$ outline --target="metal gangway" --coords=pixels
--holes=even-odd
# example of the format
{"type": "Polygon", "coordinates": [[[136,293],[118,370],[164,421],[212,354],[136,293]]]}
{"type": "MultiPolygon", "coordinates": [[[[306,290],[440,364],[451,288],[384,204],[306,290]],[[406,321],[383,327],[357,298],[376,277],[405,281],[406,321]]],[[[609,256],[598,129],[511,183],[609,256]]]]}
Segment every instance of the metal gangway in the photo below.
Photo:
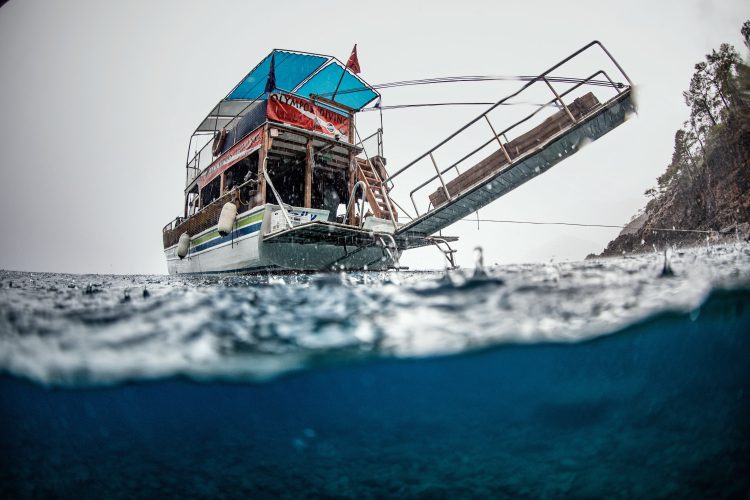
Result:
{"type": "Polygon", "coordinates": [[[499,100],[488,109],[411,162],[384,178],[381,183],[403,200],[407,190],[414,213],[394,201],[400,212],[410,219],[408,223],[395,227],[395,240],[401,250],[411,247],[410,240],[422,240],[485,206],[575,153],[589,142],[594,141],[623,123],[636,111],[632,82],[620,65],[601,42],[592,41],[523,85],[519,90],[499,100]],[[536,110],[503,128],[498,127],[498,114],[507,119],[509,105],[531,95],[540,96],[540,86],[549,100],[539,104],[536,110]],[[562,68],[585,76],[581,78],[556,76],[562,68]],[[609,73],[624,78],[624,82],[613,80],[609,73]]]}

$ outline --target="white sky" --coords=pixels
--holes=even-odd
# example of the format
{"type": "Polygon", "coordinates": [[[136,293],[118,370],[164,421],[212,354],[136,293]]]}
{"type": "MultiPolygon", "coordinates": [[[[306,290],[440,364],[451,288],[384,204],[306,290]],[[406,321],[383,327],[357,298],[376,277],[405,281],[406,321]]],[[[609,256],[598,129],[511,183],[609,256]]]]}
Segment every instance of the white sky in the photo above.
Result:
{"type": "MultiPolygon", "coordinates": [[[[640,116],[479,212],[482,218],[623,224],[646,202],[642,194],[669,163],[674,132],[688,116],[680,94],[687,86],[695,63],[722,42],[730,42],[744,53],[739,34],[741,23],[750,17],[750,4],[745,1],[489,2],[296,2],[9,1],[0,12],[0,269],[98,273],[166,273],[160,228],[181,212],[186,148],[193,129],[219,99],[274,47],[335,55],[345,61],[356,42],[363,78],[373,84],[407,79],[472,74],[537,74],[593,39],[601,39],[638,85],[640,116]]],[[[464,267],[473,265],[473,247],[483,245],[486,263],[573,259],[601,250],[618,230],[484,224],[458,223],[444,233],[460,236],[458,260],[464,267]]],[[[385,112],[385,146],[390,170],[414,159],[484,108],[443,108],[385,112]]],[[[383,104],[448,100],[497,100],[518,85],[484,83],[383,91],[383,104]]],[[[407,252],[401,263],[416,268],[442,268],[442,257],[434,248],[407,252]]],[[[375,113],[363,114],[359,125],[366,135],[375,125],[375,113]]]]}

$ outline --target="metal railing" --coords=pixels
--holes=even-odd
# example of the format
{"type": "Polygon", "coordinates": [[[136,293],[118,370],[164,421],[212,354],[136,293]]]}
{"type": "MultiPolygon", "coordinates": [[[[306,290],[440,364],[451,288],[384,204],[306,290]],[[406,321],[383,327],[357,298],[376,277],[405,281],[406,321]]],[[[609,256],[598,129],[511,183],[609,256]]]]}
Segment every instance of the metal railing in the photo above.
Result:
{"type": "Polygon", "coordinates": [[[594,80],[598,76],[604,76],[609,83],[608,87],[614,88],[618,96],[632,87],[633,83],[619,64],[601,42],[595,40],[568,56],[525,84],[520,89],[501,99],[484,112],[470,121],[433,147],[409,163],[381,181],[381,185],[391,183],[421,161],[429,158],[435,173],[412,189],[409,194],[416,213],[416,218],[423,216],[436,208],[429,205],[425,213],[421,215],[414,197],[415,193],[438,180],[446,198],[451,202],[458,193],[451,193],[444,175],[454,169],[457,175],[461,175],[458,165],[496,141],[499,148],[508,164],[505,169],[514,163],[500,137],[508,143],[507,134],[539,114],[542,110],[554,105],[563,110],[574,125],[577,120],[562,98],[586,84],[601,87],[601,80],[594,80]],[[577,80],[576,84],[562,93],[557,91],[550,80],[555,79],[549,74],[594,46],[598,46],[614,65],[628,83],[627,85],[613,81],[604,69],[599,69],[586,78],[577,80]],[[544,84],[551,92],[554,97],[528,115],[498,132],[490,121],[489,114],[500,106],[538,84],[544,84]],[[442,170],[436,161],[434,153],[465,131],[482,120],[486,121],[492,137],[442,170]]]}
{"type": "MultiPolygon", "coordinates": [[[[214,156],[212,149],[213,144],[218,125],[222,100],[217,105],[217,114],[215,118],[215,127],[210,138],[191,158],[188,150],[188,159],[186,163],[186,185],[188,185],[201,173],[201,164],[208,166],[216,159],[220,158],[221,154],[214,156]],[[208,155],[208,161],[202,159],[208,155]]],[[[222,128],[228,129],[237,124],[239,120],[252,105],[261,100],[265,93],[263,93],[251,101],[230,119],[222,128]]],[[[241,137],[234,137],[232,146],[257,129],[257,127],[241,137]]],[[[196,129],[192,137],[199,135],[198,131],[196,129]]],[[[209,131],[205,133],[200,135],[209,135],[209,131]]],[[[282,92],[286,92],[280,89],[277,89],[282,92]]]]}
{"type": "Polygon", "coordinates": [[[366,195],[366,184],[362,181],[357,181],[351,191],[345,214],[345,222],[349,220],[349,214],[352,207],[355,203],[355,195],[358,187],[360,188],[362,195],[362,199],[360,205],[360,212],[359,228],[364,224],[364,210],[366,195]]]}
{"type": "Polygon", "coordinates": [[[174,229],[179,226],[182,222],[186,220],[183,216],[178,216],[163,227],[163,233],[174,229]]]}

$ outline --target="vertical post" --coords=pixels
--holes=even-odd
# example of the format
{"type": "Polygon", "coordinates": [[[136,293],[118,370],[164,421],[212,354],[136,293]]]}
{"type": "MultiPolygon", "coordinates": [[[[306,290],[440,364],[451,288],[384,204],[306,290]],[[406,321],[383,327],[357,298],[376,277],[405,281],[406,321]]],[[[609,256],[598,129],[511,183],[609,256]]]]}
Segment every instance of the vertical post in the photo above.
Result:
{"type": "Polygon", "coordinates": [[[308,137],[306,148],[306,159],[304,173],[304,208],[312,208],[312,188],[313,172],[314,160],[313,139],[308,137]]]}
{"type": "Polygon", "coordinates": [[[508,164],[512,163],[511,157],[509,155],[506,149],[502,143],[494,128],[487,115],[483,115],[492,131],[493,135],[497,141],[501,150],[503,153],[508,163],[508,164]]]}
{"type": "MultiPolygon", "coordinates": [[[[357,164],[356,155],[354,151],[350,151],[349,155],[350,159],[349,164],[349,175],[348,184],[350,196],[355,196],[354,187],[357,181],[357,172],[358,168],[357,164]]],[[[354,210],[349,215],[348,224],[353,225],[356,223],[354,210]]],[[[348,199],[347,204],[348,204],[352,201],[348,199]]]]}
{"type": "Polygon", "coordinates": [[[545,82],[551,91],[554,95],[558,103],[562,105],[568,116],[572,121],[573,123],[577,123],[577,121],[570,111],[568,107],[562,100],[559,95],[547,79],[546,77],[543,77],[544,82],[545,82]]]}
{"type": "Polygon", "coordinates": [[[269,140],[268,136],[269,132],[268,126],[265,124],[262,133],[263,138],[259,152],[257,171],[257,204],[262,205],[266,203],[266,180],[263,171],[263,167],[267,158],[269,149],[269,140]]]}
{"type": "MultiPolygon", "coordinates": [[[[357,164],[355,151],[353,149],[349,151],[349,170],[348,187],[347,192],[352,193],[357,180],[357,164]]],[[[355,119],[353,113],[349,113],[349,121],[348,140],[350,144],[355,144],[355,119]]],[[[353,211],[349,216],[348,224],[355,225],[355,216],[353,211]]]]}
{"type": "Polygon", "coordinates": [[[379,140],[379,154],[382,158],[384,156],[383,145],[383,119],[381,103],[380,98],[378,101],[379,114],[380,116],[379,140]]]}
{"type": "Polygon", "coordinates": [[[194,136],[191,136],[189,143],[186,160],[186,186],[190,184],[190,150],[192,145],[193,139],[194,136]]]}
{"type": "Polygon", "coordinates": [[[225,178],[226,172],[222,172],[220,176],[220,184],[219,197],[220,197],[224,194],[226,182],[225,183],[225,178]]]}
{"type": "Polygon", "coordinates": [[[452,197],[448,190],[441,173],[431,152],[430,151],[429,156],[433,164],[445,194],[448,200],[452,202],[452,197]]]}
{"type": "Polygon", "coordinates": [[[350,112],[349,115],[349,122],[348,139],[350,144],[354,144],[355,142],[355,119],[354,114],[350,112]]]}

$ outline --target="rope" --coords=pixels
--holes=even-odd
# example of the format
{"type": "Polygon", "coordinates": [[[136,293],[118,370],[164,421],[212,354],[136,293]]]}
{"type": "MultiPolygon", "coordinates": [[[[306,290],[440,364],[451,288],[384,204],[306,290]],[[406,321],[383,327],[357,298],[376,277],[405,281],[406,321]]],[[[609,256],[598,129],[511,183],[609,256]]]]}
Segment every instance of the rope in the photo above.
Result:
{"type": "MultiPolygon", "coordinates": [[[[555,225],[566,226],[585,227],[608,228],[624,229],[629,226],[623,225],[595,224],[589,224],[565,222],[553,222],[531,221],[509,220],[485,219],[460,219],[461,222],[480,222],[501,223],[516,224],[539,225],[555,225]]],[[[707,234],[715,233],[717,231],[711,230],[700,230],[688,229],[666,228],[643,227],[642,229],[653,231],[684,232],[700,233],[707,234]]]]}
{"type": "MultiPolygon", "coordinates": [[[[360,111],[363,112],[374,111],[381,110],[379,111],[388,110],[410,108],[423,107],[446,106],[469,105],[492,105],[496,102],[445,102],[443,103],[427,103],[405,104],[394,105],[365,108],[360,111]]],[[[522,104],[540,107],[546,106],[544,104],[525,102],[518,102],[516,103],[501,103],[505,106],[516,105],[522,104]]]]}
{"type": "MultiPolygon", "coordinates": [[[[522,75],[518,76],[496,75],[478,75],[476,76],[462,76],[431,78],[414,80],[408,80],[379,84],[370,86],[374,89],[381,89],[407,86],[446,83],[493,81],[536,81],[540,77],[522,75]]],[[[448,102],[444,103],[424,103],[383,106],[376,105],[368,108],[364,108],[359,111],[389,110],[422,107],[466,105],[492,105],[496,102],[448,102]]],[[[587,80],[579,78],[548,76],[547,80],[552,83],[561,83],[576,84],[584,82],[591,85],[597,86],[623,88],[624,84],[617,82],[613,83],[608,80],[587,80]]],[[[522,104],[543,107],[544,104],[525,102],[503,103],[505,106],[522,104]]],[[[362,89],[339,90],[338,94],[354,93],[364,91],[362,89]]]]}
{"type": "MultiPolygon", "coordinates": [[[[419,85],[423,85],[443,83],[453,83],[487,81],[526,81],[526,82],[538,80],[540,76],[516,75],[468,75],[464,76],[442,77],[400,81],[371,85],[370,88],[375,89],[379,89],[419,85]]],[[[552,83],[567,83],[574,84],[583,82],[585,79],[579,78],[547,76],[547,80],[552,83]]],[[[620,82],[611,83],[609,80],[589,80],[587,84],[599,86],[623,88],[624,84],[620,82]]],[[[338,90],[337,95],[361,92],[369,90],[365,88],[338,90]]],[[[333,94],[329,92],[321,94],[322,96],[333,94]]]]}

